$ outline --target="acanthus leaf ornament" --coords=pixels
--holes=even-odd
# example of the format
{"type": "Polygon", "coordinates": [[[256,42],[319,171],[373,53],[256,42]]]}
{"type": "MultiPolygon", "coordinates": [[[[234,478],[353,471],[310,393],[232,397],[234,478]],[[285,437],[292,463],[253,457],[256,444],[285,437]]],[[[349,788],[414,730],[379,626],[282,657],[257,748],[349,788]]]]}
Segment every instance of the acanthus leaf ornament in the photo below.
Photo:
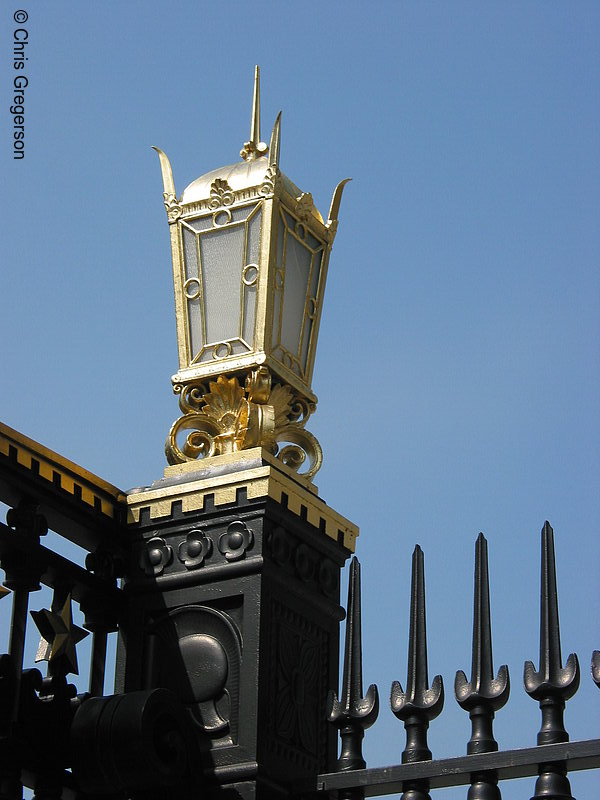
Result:
{"type": "Polygon", "coordinates": [[[231,188],[226,180],[218,178],[211,184],[210,191],[210,197],[209,208],[215,210],[223,206],[225,207],[232,205],[235,199],[235,196],[231,188]]]}
{"type": "Polygon", "coordinates": [[[266,171],[258,193],[262,196],[269,196],[274,194],[279,177],[279,168],[275,165],[270,165],[266,171]]]}
{"type": "Polygon", "coordinates": [[[176,390],[180,395],[179,405],[184,414],[172,426],[165,445],[165,451],[169,464],[177,464],[260,446],[264,447],[302,478],[312,480],[322,463],[322,450],[315,436],[304,429],[305,423],[315,407],[286,384],[272,383],[270,371],[265,367],[258,367],[248,374],[242,387],[238,378],[221,375],[207,385],[177,385],[176,390]],[[179,434],[189,431],[181,446],[177,441],[179,434]],[[299,472],[304,463],[308,469],[299,472]]]}

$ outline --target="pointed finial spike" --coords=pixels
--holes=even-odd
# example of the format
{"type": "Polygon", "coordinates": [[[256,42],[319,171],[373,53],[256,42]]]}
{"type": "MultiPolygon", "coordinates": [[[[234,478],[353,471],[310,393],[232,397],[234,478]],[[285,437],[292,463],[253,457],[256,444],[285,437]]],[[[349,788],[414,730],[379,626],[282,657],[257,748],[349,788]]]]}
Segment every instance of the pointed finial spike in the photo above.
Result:
{"type": "Polygon", "coordinates": [[[377,688],[373,683],[363,698],[362,691],[361,605],[360,588],[360,564],[355,556],[350,564],[343,677],[343,683],[340,702],[335,692],[330,691],[328,696],[327,711],[328,721],[339,728],[342,742],[341,751],[337,766],[338,771],[364,768],[366,764],[362,756],[361,744],[365,730],[373,724],[378,716],[379,704],[377,688]]]}
{"type": "Polygon", "coordinates": [[[568,734],[564,727],[563,716],[565,701],[574,695],[579,686],[580,674],[577,656],[572,653],[562,667],[559,624],[557,588],[553,531],[547,520],[542,530],[540,628],[540,669],[536,672],[532,661],[526,661],[524,667],[524,686],[527,693],[539,702],[542,713],[542,725],[537,738],[538,744],[550,744],[569,740],[568,734]]]}
{"type": "Polygon", "coordinates": [[[153,146],[159,157],[164,189],[163,194],[163,198],[169,224],[175,224],[181,215],[181,208],[176,195],[171,166],[168,158],[164,152],[158,148],[153,146]]]}
{"type": "Polygon", "coordinates": [[[555,560],[554,531],[547,520],[542,531],[542,568],[541,581],[540,670],[548,680],[556,668],[561,669],[562,665],[558,605],[558,601],[555,560]]]}
{"type": "Polygon", "coordinates": [[[170,162],[167,155],[160,149],[154,146],[152,147],[157,153],[159,157],[164,190],[164,194],[171,194],[175,197],[175,187],[170,162]]]}
{"type": "Polygon", "coordinates": [[[240,153],[241,157],[246,161],[252,161],[260,156],[264,156],[268,149],[267,145],[260,141],[260,68],[256,64],[255,69],[253,95],[250,130],[250,137],[249,141],[245,143],[240,153]]]}
{"type": "Polygon", "coordinates": [[[362,697],[362,651],[361,616],[360,565],[355,555],[351,560],[348,593],[348,611],[347,615],[344,669],[344,684],[342,698],[342,704],[348,710],[351,703],[362,697]]]}
{"type": "Polygon", "coordinates": [[[327,226],[329,227],[338,221],[338,216],[343,190],[346,184],[352,180],[351,178],[346,178],[338,183],[333,194],[328,217],[327,226]]]}
{"type": "Polygon", "coordinates": [[[409,658],[408,662],[407,693],[413,697],[420,695],[428,689],[428,680],[425,595],[424,570],[424,554],[418,543],[414,550],[412,560],[411,594],[409,658]]]}
{"type": "Polygon", "coordinates": [[[427,744],[427,729],[430,721],[439,715],[443,707],[444,699],[443,681],[440,675],[436,675],[428,689],[425,605],[424,562],[423,550],[416,544],[412,558],[410,622],[409,633],[409,651],[407,675],[406,692],[402,692],[402,686],[397,680],[392,683],[390,702],[392,711],[396,717],[404,721],[406,732],[406,747],[402,754],[402,764],[431,759],[432,755],[427,744]]]}
{"type": "Polygon", "coordinates": [[[473,639],[472,677],[480,691],[482,682],[490,682],[493,678],[491,627],[490,615],[488,559],[487,541],[481,532],[476,543],[475,592],[474,606],[473,639]]]}
{"type": "Polygon", "coordinates": [[[269,148],[269,166],[272,167],[278,168],[279,164],[280,148],[281,122],[282,111],[279,111],[272,130],[269,148]]]}
{"type": "Polygon", "coordinates": [[[510,691],[509,669],[505,664],[499,668],[497,676],[494,680],[492,649],[487,540],[481,532],[477,537],[475,549],[474,598],[471,681],[467,682],[466,674],[460,670],[456,673],[455,684],[455,697],[460,706],[470,714],[472,726],[471,737],[467,746],[467,754],[497,751],[498,745],[494,738],[492,725],[495,712],[507,702],[510,691]]]}
{"type": "Polygon", "coordinates": [[[260,69],[258,65],[256,65],[255,70],[252,111],[250,135],[250,141],[257,145],[260,141],[260,69]]]}

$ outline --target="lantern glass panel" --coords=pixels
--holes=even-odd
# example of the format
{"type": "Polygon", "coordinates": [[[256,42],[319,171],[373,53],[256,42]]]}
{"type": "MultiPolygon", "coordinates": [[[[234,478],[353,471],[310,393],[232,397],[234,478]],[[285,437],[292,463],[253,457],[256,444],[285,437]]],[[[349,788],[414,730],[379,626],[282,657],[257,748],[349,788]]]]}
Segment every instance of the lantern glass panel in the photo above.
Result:
{"type": "Polygon", "coordinates": [[[307,368],[308,352],[312,334],[314,319],[318,306],[318,295],[320,274],[323,254],[322,250],[318,250],[313,255],[313,261],[309,291],[307,302],[306,317],[301,345],[300,356],[300,361],[304,372],[307,368]]]}
{"type": "Polygon", "coordinates": [[[309,232],[304,224],[282,210],[277,247],[277,265],[275,282],[273,340],[274,355],[286,366],[304,379],[307,371],[312,329],[318,306],[318,298],[323,252],[323,245],[309,232]]]}
{"type": "Polygon", "coordinates": [[[185,279],[183,289],[186,304],[190,351],[190,363],[205,362],[251,351],[254,345],[254,329],[256,313],[260,225],[260,206],[256,204],[233,209],[222,208],[207,216],[182,222],[185,279]]]}
{"type": "Polygon", "coordinates": [[[207,344],[227,341],[239,335],[239,325],[241,290],[241,270],[244,265],[244,226],[233,225],[221,230],[210,231],[200,237],[200,247],[206,321],[206,334],[207,344]]]}
{"type": "Polygon", "coordinates": [[[284,280],[281,343],[290,353],[297,353],[302,333],[308,281],[309,280],[312,257],[311,253],[288,229],[287,234],[284,280]]]}
{"type": "Polygon", "coordinates": [[[243,339],[252,347],[254,346],[254,329],[255,323],[258,277],[259,252],[261,221],[259,213],[252,215],[248,223],[247,251],[242,278],[242,289],[244,300],[243,311],[242,334],[243,339]]]}

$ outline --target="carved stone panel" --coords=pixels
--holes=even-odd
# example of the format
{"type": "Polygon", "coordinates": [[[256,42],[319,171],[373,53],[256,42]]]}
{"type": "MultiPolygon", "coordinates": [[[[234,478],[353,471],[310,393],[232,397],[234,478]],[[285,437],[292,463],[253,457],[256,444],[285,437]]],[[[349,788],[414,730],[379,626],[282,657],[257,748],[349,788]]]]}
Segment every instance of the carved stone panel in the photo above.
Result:
{"type": "Polygon", "coordinates": [[[267,746],[278,756],[288,763],[296,764],[303,770],[313,772],[323,767],[326,759],[327,724],[323,712],[325,698],[328,689],[329,639],[327,632],[295,611],[273,600],[271,604],[271,677],[269,712],[269,737],[267,746]]]}

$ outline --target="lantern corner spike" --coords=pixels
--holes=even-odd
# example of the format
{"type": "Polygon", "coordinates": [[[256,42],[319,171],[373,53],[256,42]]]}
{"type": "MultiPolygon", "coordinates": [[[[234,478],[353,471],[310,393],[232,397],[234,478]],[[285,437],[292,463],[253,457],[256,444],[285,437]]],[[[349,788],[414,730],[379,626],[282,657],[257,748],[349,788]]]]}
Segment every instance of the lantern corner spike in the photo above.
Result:
{"type": "Polygon", "coordinates": [[[260,69],[255,68],[250,134],[241,151],[241,161],[211,171],[191,182],[178,198],[168,155],[157,148],[163,180],[163,196],[170,230],[179,361],[179,369],[171,380],[183,415],[171,427],[165,447],[168,464],[176,465],[262,447],[309,485],[322,463],[322,452],[317,439],[304,428],[318,401],[311,385],[329,258],[336,232],[342,191],[349,179],[342,180],[335,188],[326,222],[318,210],[310,193],[302,191],[280,171],[281,111],[275,120],[269,145],[261,141],[260,118],[260,69]]]}

